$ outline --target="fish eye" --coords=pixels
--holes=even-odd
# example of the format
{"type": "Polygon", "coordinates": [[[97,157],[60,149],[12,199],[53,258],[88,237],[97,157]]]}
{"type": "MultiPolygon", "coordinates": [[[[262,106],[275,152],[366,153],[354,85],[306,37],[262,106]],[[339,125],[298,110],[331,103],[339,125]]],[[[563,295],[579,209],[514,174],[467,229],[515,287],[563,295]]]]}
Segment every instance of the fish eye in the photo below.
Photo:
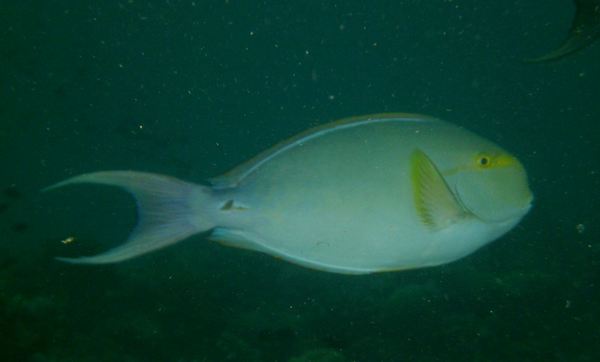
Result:
{"type": "Polygon", "coordinates": [[[485,168],[489,167],[491,165],[491,161],[489,156],[485,155],[480,155],[477,161],[477,162],[480,167],[485,168]]]}

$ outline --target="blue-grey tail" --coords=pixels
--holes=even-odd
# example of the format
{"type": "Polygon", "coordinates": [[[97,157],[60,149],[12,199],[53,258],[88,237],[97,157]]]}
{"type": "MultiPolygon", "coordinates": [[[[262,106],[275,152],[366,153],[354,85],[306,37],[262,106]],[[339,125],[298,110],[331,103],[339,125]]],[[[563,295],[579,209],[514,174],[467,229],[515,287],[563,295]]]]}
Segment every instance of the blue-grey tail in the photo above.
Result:
{"type": "Polygon", "coordinates": [[[216,226],[210,221],[210,212],[203,212],[209,209],[212,190],[208,187],[185,182],[171,177],[148,173],[128,171],[105,171],[79,175],[58,183],[43,190],[47,191],[64,186],[79,183],[95,183],[121,187],[133,194],[136,199],[138,207],[138,223],[125,243],[99,255],[74,258],[56,258],[61,261],[80,264],[102,264],[123,261],[171,245],[196,233],[209,230],[216,226]]]}

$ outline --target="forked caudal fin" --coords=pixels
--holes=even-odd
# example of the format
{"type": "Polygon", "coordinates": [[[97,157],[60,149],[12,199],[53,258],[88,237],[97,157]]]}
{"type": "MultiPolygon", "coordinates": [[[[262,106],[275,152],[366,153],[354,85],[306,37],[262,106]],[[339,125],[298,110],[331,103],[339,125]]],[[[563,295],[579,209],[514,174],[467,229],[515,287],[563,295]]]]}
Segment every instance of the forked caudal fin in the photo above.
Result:
{"type": "Polygon", "coordinates": [[[80,264],[102,264],[122,261],[171,245],[196,233],[209,230],[216,226],[209,220],[210,212],[204,212],[210,208],[211,188],[186,182],[171,177],[147,173],[128,171],[106,171],[79,175],[58,183],[43,190],[47,191],[64,186],[79,183],[95,183],[122,187],[132,193],[136,199],[138,207],[138,224],[125,243],[106,252],[95,256],[72,258],[56,258],[61,261],[80,264]]]}

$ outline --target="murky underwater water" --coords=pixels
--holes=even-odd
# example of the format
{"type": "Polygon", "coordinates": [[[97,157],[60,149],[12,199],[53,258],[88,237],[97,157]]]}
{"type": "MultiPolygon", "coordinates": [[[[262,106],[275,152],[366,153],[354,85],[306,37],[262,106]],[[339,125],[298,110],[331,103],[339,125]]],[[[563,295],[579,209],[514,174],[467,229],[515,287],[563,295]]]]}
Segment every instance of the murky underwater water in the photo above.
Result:
{"type": "Polygon", "coordinates": [[[598,164],[600,71],[597,44],[554,63],[528,64],[521,60],[546,52],[562,41],[574,11],[568,1],[554,0],[542,8],[534,1],[513,1],[490,4],[472,1],[333,2],[131,1],[117,3],[4,1],[0,11],[0,193],[0,359],[19,361],[404,361],[495,360],[592,361],[600,358],[600,242],[599,220],[600,170],[598,164]],[[80,186],[45,194],[38,190],[74,174],[104,169],[131,169],[167,174],[198,183],[218,175],[283,139],[309,127],[351,115],[394,111],[428,113],[471,129],[516,153],[527,168],[535,198],[534,208],[516,229],[468,258],[437,268],[362,276],[345,276],[308,270],[265,255],[219,246],[198,235],[173,247],[117,265],[77,266],[56,262],[53,257],[96,254],[124,240],[135,221],[135,204],[127,194],[112,188],[80,186]]]}

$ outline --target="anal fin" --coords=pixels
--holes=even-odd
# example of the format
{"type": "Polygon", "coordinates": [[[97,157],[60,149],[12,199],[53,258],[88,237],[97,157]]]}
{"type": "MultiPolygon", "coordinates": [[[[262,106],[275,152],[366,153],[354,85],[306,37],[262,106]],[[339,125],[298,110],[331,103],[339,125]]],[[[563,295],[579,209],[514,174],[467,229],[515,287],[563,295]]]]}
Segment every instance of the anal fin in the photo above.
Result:
{"type": "Polygon", "coordinates": [[[225,246],[232,247],[249,250],[263,252],[268,252],[268,250],[263,247],[258,243],[252,240],[248,237],[241,231],[232,229],[222,228],[216,227],[212,232],[208,238],[209,240],[217,242],[225,246]]]}

